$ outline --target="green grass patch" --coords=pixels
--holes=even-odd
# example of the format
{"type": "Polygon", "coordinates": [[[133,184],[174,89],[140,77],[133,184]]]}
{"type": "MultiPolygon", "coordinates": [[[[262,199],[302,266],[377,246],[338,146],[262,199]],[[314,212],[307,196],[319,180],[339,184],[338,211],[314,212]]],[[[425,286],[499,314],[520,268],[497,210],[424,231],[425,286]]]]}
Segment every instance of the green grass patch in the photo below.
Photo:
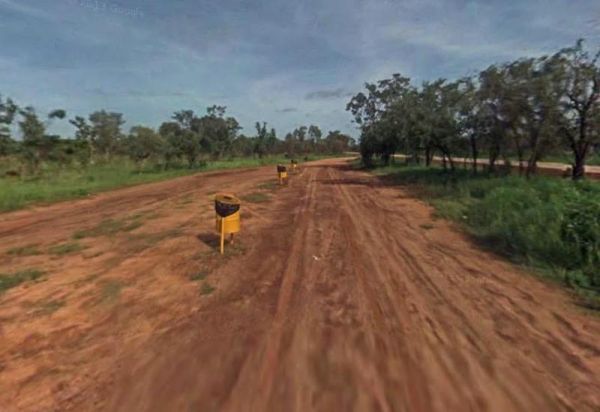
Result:
{"type": "Polygon", "coordinates": [[[40,255],[41,251],[38,249],[38,245],[36,244],[29,244],[31,245],[27,245],[19,247],[12,248],[7,251],[7,254],[11,256],[16,256],[20,257],[27,256],[31,256],[40,255]]]}
{"type": "Polygon", "coordinates": [[[266,202],[271,198],[266,194],[258,192],[254,192],[241,197],[241,200],[246,202],[253,203],[262,203],[266,202]]]}
{"type": "Polygon", "coordinates": [[[39,279],[44,275],[43,271],[36,269],[28,269],[10,274],[4,274],[0,273],[0,294],[4,292],[9,289],[16,287],[25,282],[31,281],[35,281],[39,279]]]}
{"type": "Polygon", "coordinates": [[[277,181],[273,180],[274,181],[269,181],[262,183],[257,186],[257,188],[265,190],[275,190],[279,188],[279,185],[277,181]]]}
{"type": "Polygon", "coordinates": [[[570,180],[543,176],[527,179],[517,176],[498,176],[482,173],[474,176],[470,171],[458,170],[451,174],[438,167],[430,168],[398,165],[374,170],[386,183],[406,185],[412,193],[425,199],[435,207],[438,216],[458,222],[484,246],[518,263],[528,265],[537,269],[546,276],[556,279],[588,296],[600,297],[600,183],[592,181],[574,182],[570,180]]]}
{"type": "Polygon", "coordinates": [[[182,231],[178,228],[167,230],[161,232],[153,233],[148,233],[132,234],[128,236],[122,249],[125,254],[133,255],[141,252],[156,245],[164,240],[171,238],[180,236],[182,231]]]}
{"type": "Polygon", "coordinates": [[[48,249],[48,253],[53,255],[62,256],[79,252],[87,248],[79,242],[67,242],[62,244],[54,245],[48,249]]]}
{"type": "Polygon", "coordinates": [[[100,287],[100,302],[109,304],[116,302],[119,298],[124,285],[120,280],[112,279],[101,282],[100,287]]]}
{"type": "Polygon", "coordinates": [[[214,292],[216,289],[207,282],[203,282],[202,286],[200,288],[200,294],[203,295],[208,295],[214,292]]]}
{"type": "Polygon", "coordinates": [[[33,315],[36,316],[48,316],[52,314],[64,306],[65,302],[61,300],[43,300],[35,303],[35,309],[33,315]]]}
{"type": "Polygon", "coordinates": [[[192,281],[201,281],[205,279],[208,275],[208,272],[203,270],[190,275],[189,279],[192,281]]]}
{"type": "Polygon", "coordinates": [[[138,215],[131,218],[121,219],[106,219],[102,221],[95,227],[78,231],[73,234],[73,239],[77,239],[90,238],[104,236],[113,236],[120,232],[127,232],[135,230],[143,225],[142,217],[138,215]]]}

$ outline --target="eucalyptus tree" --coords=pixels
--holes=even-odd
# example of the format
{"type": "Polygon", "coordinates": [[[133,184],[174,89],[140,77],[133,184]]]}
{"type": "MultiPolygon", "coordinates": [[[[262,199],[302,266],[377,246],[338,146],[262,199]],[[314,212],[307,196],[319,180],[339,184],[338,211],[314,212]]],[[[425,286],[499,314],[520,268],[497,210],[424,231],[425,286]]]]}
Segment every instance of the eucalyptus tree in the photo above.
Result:
{"type": "Polygon", "coordinates": [[[365,83],[366,93],[360,92],[352,98],[345,108],[350,111],[361,130],[360,149],[364,164],[370,164],[374,155],[379,154],[386,164],[398,149],[401,138],[397,129],[398,116],[389,110],[393,105],[405,97],[411,90],[410,79],[399,74],[394,74],[391,78],[372,83],[365,83]]]}
{"type": "Polygon", "coordinates": [[[108,112],[104,110],[100,110],[90,114],[89,119],[92,129],[92,144],[96,153],[103,155],[105,159],[108,159],[117,152],[120,146],[123,136],[121,129],[125,122],[121,113],[113,112],[108,112]]]}
{"type": "Polygon", "coordinates": [[[139,167],[148,159],[161,156],[166,147],[166,142],[160,134],[156,133],[154,129],[142,126],[133,126],[126,140],[126,146],[127,154],[139,167]]]}
{"type": "Polygon", "coordinates": [[[18,111],[18,107],[9,97],[5,101],[0,94],[0,156],[5,156],[14,152],[16,147],[16,142],[12,139],[10,127],[12,124],[18,111]]]}
{"type": "Polygon", "coordinates": [[[584,41],[580,39],[574,47],[564,49],[552,57],[550,62],[558,73],[554,81],[560,85],[562,92],[560,107],[560,115],[558,119],[558,128],[573,153],[572,175],[573,179],[579,179],[584,176],[586,160],[593,145],[600,144],[600,51],[593,55],[584,48],[584,41]]]}
{"type": "MultiPolygon", "coordinates": [[[[66,112],[61,109],[51,111],[47,116],[46,122],[41,120],[33,107],[29,106],[18,110],[21,119],[18,123],[22,139],[20,152],[23,159],[29,166],[31,171],[35,173],[38,172],[40,164],[45,161],[50,160],[59,146],[60,136],[46,134],[47,129],[53,119],[62,119],[66,116],[66,112]]],[[[55,156],[59,159],[63,156],[55,156]]]]}
{"type": "Polygon", "coordinates": [[[94,130],[93,128],[84,117],[78,116],[69,120],[69,123],[75,127],[75,140],[74,145],[77,151],[78,158],[82,166],[87,166],[93,159],[94,151],[94,147],[92,143],[94,139],[94,130]]]}

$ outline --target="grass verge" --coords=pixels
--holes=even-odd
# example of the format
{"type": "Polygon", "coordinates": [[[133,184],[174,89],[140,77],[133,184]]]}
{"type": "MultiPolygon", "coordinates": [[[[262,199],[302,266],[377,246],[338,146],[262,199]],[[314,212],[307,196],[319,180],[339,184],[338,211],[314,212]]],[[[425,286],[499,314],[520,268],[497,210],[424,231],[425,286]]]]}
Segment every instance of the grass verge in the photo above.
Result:
{"type": "Polygon", "coordinates": [[[78,242],[67,242],[61,244],[55,245],[49,248],[48,251],[49,254],[58,256],[62,256],[82,251],[87,247],[78,242]]]}
{"type": "Polygon", "coordinates": [[[561,282],[576,291],[585,298],[587,305],[600,310],[600,183],[592,181],[574,182],[568,180],[549,177],[538,177],[527,179],[516,176],[498,176],[481,173],[475,176],[468,171],[460,170],[450,173],[435,167],[429,168],[399,165],[374,170],[388,184],[405,185],[415,194],[433,205],[438,216],[457,222],[485,247],[518,263],[532,267],[545,276],[561,282]]]}
{"type": "Polygon", "coordinates": [[[37,280],[45,274],[41,270],[35,269],[27,269],[11,274],[4,274],[0,273],[0,294],[1,294],[9,289],[16,287],[25,282],[29,281],[33,281],[37,280]]]}
{"type": "Polygon", "coordinates": [[[263,193],[258,192],[254,192],[241,197],[241,200],[246,202],[253,203],[262,203],[266,202],[270,199],[268,195],[263,193]]]}
{"type": "MultiPolygon", "coordinates": [[[[181,176],[210,171],[249,167],[256,167],[281,163],[288,163],[289,159],[279,156],[268,156],[261,159],[255,158],[242,158],[204,162],[195,168],[179,167],[168,169],[153,165],[140,169],[132,162],[124,158],[117,158],[112,161],[99,163],[90,166],[84,169],[72,167],[62,168],[54,164],[44,165],[38,175],[29,177],[17,178],[0,177],[0,212],[15,210],[36,204],[43,204],[83,197],[93,194],[117,188],[170,179],[181,176]]],[[[325,157],[310,156],[308,160],[315,160],[325,157]]]]}

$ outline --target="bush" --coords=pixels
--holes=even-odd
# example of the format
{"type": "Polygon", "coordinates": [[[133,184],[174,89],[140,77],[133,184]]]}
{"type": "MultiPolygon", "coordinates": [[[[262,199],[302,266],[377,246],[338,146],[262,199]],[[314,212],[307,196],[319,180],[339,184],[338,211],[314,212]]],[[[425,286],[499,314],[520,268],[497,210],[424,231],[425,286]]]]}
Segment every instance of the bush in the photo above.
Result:
{"type": "Polygon", "coordinates": [[[590,286],[600,287],[600,202],[592,198],[583,197],[576,202],[571,202],[561,227],[561,237],[563,241],[571,246],[573,266],[582,268],[582,273],[586,278],[590,286]]]}

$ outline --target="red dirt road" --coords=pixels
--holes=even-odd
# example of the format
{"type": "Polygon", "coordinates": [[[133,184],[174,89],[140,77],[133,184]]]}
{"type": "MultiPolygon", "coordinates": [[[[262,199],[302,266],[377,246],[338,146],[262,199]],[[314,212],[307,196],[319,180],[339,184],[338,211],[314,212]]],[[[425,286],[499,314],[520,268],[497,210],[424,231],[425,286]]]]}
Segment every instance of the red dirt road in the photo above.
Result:
{"type": "Polygon", "coordinates": [[[591,411],[600,409],[600,318],[578,309],[564,292],[483,251],[447,223],[432,218],[431,209],[400,188],[387,186],[371,175],[350,169],[343,160],[327,160],[305,165],[284,189],[260,186],[273,178],[273,167],[199,175],[109,193],[91,199],[0,216],[0,273],[35,267],[48,273],[43,282],[24,284],[0,296],[0,411],[96,410],[115,411],[329,411],[333,410],[414,411],[591,411]],[[210,195],[224,188],[245,195],[255,192],[268,194],[268,202],[243,203],[243,232],[224,258],[216,254],[210,195]],[[74,236],[84,249],[60,255],[48,252],[54,244],[70,241],[74,236]],[[40,253],[19,257],[11,248],[35,243],[40,253]]]}

